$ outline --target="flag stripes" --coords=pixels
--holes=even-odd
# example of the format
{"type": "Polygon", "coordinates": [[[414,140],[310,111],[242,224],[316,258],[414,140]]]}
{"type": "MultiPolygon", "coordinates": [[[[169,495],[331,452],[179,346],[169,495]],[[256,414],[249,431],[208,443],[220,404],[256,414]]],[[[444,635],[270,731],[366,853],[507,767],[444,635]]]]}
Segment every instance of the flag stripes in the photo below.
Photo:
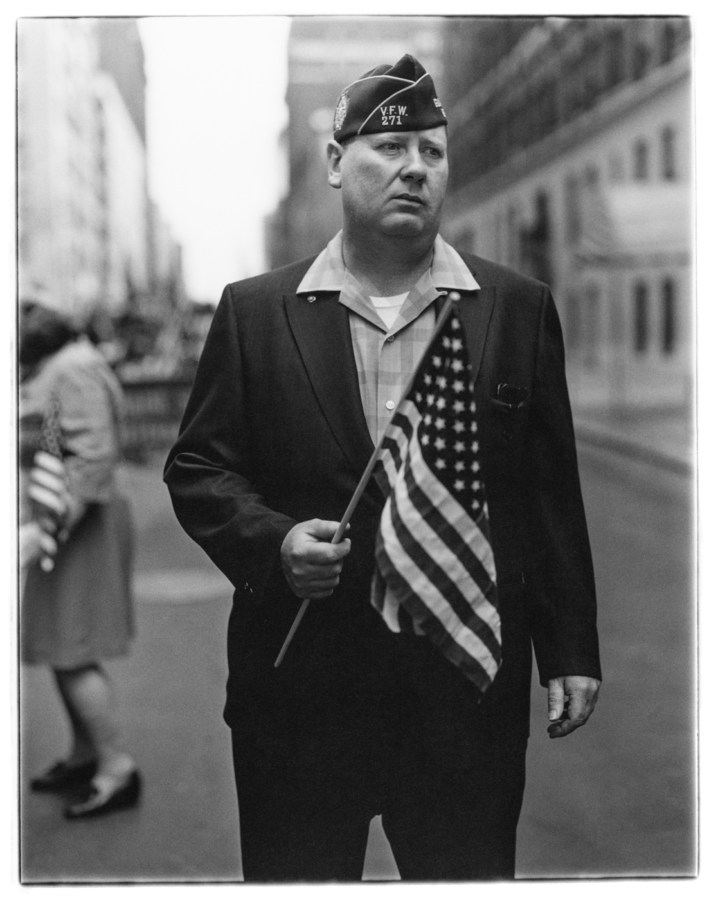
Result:
{"type": "MultiPolygon", "coordinates": [[[[386,581],[400,572],[404,577],[396,593],[399,603],[407,609],[413,622],[425,631],[427,620],[433,615],[452,639],[477,657],[486,671],[494,674],[499,663],[499,641],[494,630],[499,627],[499,614],[485,595],[495,586],[485,564],[494,571],[492,552],[486,539],[466,512],[435,481],[430,495],[414,479],[423,476],[421,461],[412,453],[414,466],[395,487],[383,514],[376,552],[377,564],[386,581]],[[473,539],[473,549],[461,539],[461,533],[469,533],[473,539]],[[417,528],[415,536],[405,524],[417,520],[417,528]],[[421,542],[425,544],[426,554],[420,552],[421,542]]],[[[390,629],[395,621],[390,600],[386,618],[390,629]]]]}
{"type": "MultiPolygon", "coordinates": [[[[404,606],[399,609],[397,621],[400,627],[394,630],[405,632],[412,631],[417,634],[423,635],[439,648],[443,656],[460,669],[482,692],[491,684],[496,670],[494,666],[484,667],[483,663],[479,662],[475,653],[477,646],[473,644],[451,640],[451,634],[440,620],[427,614],[424,602],[413,594],[410,599],[410,606],[414,607],[413,615],[418,615],[418,624],[404,606]],[[407,628],[402,624],[408,620],[413,623],[413,627],[407,628]]],[[[406,578],[394,568],[385,576],[381,573],[375,573],[373,588],[374,595],[391,589],[404,592],[407,588],[406,578]]]]}
{"type": "Polygon", "coordinates": [[[488,513],[479,460],[476,409],[466,348],[458,315],[451,306],[449,317],[436,333],[381,442],[379,478],[386,476],[388,494],[376,540],[372,602],[390,629],[424,635],[483,692],[492,683],[501,663],[501,625],[497,607],[495,562],[490,541],[488,513]]]}

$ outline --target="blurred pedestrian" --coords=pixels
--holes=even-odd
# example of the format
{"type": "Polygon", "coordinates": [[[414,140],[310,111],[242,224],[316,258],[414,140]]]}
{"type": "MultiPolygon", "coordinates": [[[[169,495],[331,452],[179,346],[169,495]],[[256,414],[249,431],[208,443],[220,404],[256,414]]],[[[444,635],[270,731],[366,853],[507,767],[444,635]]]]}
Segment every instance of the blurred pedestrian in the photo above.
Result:
{"type": "Polygon", "coordinates": [[[180,523],[231,580],[236,592],[228,632],[229,675],[225,718],[231,729],[239,808],[244,875],[247,880],[355,880],[361,878],[370,818],[379,813],[403,880],[513,878],[516,828],[522,802],[529,721],[532,641],[542,683],[548,688],[549,735],[562,738],[586,722],[595,704],[600,680],[593,573],[578,473],[558,316],[548,286],[470,254],[459,253],[438,234],[448,175],[446,115],[430,76],[417,60],[407,54],[397,64],[377,66],[344,89],[335,108],[333,138],[328,145],[328,181],[342,196],[343,228],[318,256],[226,287],[204,348],[179,437],[167,461],[165,476],[180,523]],[[377,446],[383,469],[367,482],[343,541],[340,521],[377,446]],[[313,600],[279,668],[273,665],[302,599],[313,600]]]}
{"type": "Polygon", "coordinates": [[[122,397],[119,384],[104,359],[46,290],[21,298],[19,339],[20,393],[20,560],[23,567],[20,627],[21,658],[24,663],[49,665],[72,733],[67,755],[29,783],[34,791],[73,791],[64,811],[69,820],[93,816],[136,804],[141,791],[141,778],[132,756],[121,746],[114,691],[102,661],[127,654],[134,628],[131,580],[133,540],[129,506],[116,486],[115,471],[119,458],[122,397]]]}

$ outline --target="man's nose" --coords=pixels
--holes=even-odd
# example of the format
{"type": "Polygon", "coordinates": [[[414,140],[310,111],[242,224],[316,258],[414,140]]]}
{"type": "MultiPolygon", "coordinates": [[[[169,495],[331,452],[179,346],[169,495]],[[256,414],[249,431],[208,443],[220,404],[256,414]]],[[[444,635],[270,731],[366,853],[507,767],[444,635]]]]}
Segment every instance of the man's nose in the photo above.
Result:
{"type": "Polygon", "coordinates": [[[412,148],[407,152],[401,174],[402,179],[407,180],[412,180],[417,182],[421,182],[425,179],[426,173],[426,169],[424,161],[418,149],[412,148]]]}

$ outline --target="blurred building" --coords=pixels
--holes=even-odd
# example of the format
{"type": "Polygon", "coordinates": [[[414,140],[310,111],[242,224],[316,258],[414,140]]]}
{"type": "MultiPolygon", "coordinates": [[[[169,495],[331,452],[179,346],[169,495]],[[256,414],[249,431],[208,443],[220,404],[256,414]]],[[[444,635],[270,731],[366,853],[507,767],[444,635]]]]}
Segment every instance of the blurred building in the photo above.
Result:
{"type": "Polygon", "coordinates": [[[449,19],[444,28],[445,73],[439,89],[450,120],[449,150],[451,174],[445,233],[457,245],[526,272],[551,284],[565,329],[570,383],[576,406],[613,410],[641,406],[688,407],[692,394],[693,349],[691,85],[689,20],[684,18],[449,19]]]}
{"type": "Polygon", "coordinates": [[[145,91],[146,87],[145,56],[139,33],[135,19],[110,17],[95,20],[96,35],[98,43],[99,65],[106,72],[110,73],[124,101],[127,110],[144,146],[146,142],[146,108],[145,91]]]}
{"type": "Polygon", "coordinates": [[[126,305],[138,305],[139,301],[148,296],[149,280],[149,260],[147,170],[145,147],[113,78],[99,70],[94,77],[93,84],[98,134],[97,155],[99,174],[99,192],[102,221],[101,241],[103,253],[103,264],[101,274],[101,301],[112,311],[122,311],[126,305]]]}
{"type": "Polygon", "coordinates": [[[145,82],[144,59],[136,23],[134,19],[48,18],[18,20],[18,217],[20,289],[37,282],[56,294],[67,310],[105,320],[125,316],[159,322],[184,300],[180,250],[150,199],[145,145],[145,82]]]}
{"type": "Polygon", "coordinates": [[[331,136],[334,110],[339,94],[343,87],[369,69],[383,62],[395,63],[405,52],[414,53],[434,75],[441,72],[440,53],[440,20],[421,17],[296,17],[292,23],[289,42],[287,105],[289,112],[289,122],[282,146],[286,158],[287,192],[275,214],[270,218],[267,231],[267,253],[270,266],[274,267],[318,252],[341,226],[340,197],[327,183],[326,145],[331,136]]]}
{"type": "Polygon", "coordinates": [[[98,164],[98,128],[95,93],[86,86],[93,85],[97,64],[97,49],[90,24],[83,20],[20,20],[18,27],[18,245],[21,285],[39,282],[52,290],[70,312],[81,312],[91,305],[102,288],[104,225],[100,168],[98,164]]]}

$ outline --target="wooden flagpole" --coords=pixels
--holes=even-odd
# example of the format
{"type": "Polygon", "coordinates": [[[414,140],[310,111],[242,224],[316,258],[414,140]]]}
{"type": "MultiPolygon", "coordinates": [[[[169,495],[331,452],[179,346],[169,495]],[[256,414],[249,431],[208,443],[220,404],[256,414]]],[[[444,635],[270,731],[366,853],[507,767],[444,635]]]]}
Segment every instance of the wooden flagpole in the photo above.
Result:
{"type": "MultiPolygon", "coordinates": [[[[376,446],[371,456],[334,535],[331,540],[332,545],[341,542],[350,520],[367,486],[377,461],[387,435],[386,428],[376,446]]],[[[429,348],[435,340],[445,324],[455,302],[461,299],[457,292],[451,292],[448,297],[439,316],[427,347],[414,371],[410,377],[402,394],[392,419],[408,395],[414,383],[420,367],[425,359],[429,348]]],[[[290,644],[311,601],[311,598],[304,598],[274,663],[274,668],[278,668],[281,663],[290,644]]]]}

